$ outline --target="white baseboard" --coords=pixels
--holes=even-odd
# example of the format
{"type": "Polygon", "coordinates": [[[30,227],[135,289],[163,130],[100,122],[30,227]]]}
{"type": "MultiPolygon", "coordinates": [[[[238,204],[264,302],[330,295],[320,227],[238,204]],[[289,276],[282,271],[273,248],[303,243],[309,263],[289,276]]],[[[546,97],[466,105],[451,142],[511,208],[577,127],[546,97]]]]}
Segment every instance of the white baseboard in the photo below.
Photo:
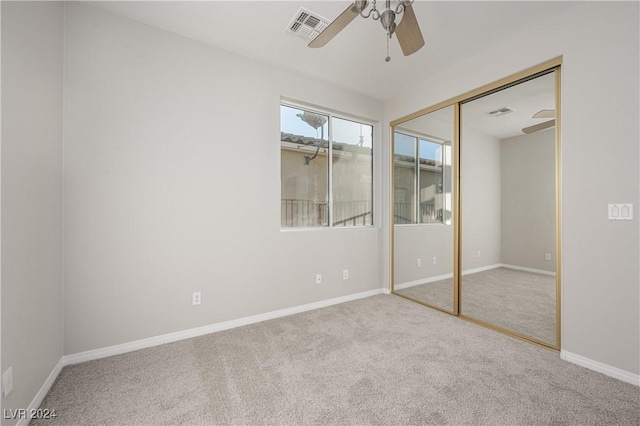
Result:
{"type": "MultiPolygon", "coordinates": [[[[554,272],[538,269],[500,263],[461,271],[463,276],[486,271],[503,267],[504,268],[529,272],[552,276],[557,274],[554,272]]],[[[448,273],[450,274],[445,274],[422,279],[401,283],[394,286],[394,290],[400,290],[433,282],[452,278],[454,274],[448,273]]]]}
{"type": "Polygon", "coordinates": [[[526,267],[515,265],[505,264],[501,264],[501,267],[509,269],[535,273],[545,275],[556,277],[556,273],[555,272],[539,269],[526,267]]]}
{"type": "Polygon", "coordinates": [[[391,290],[388,288],[383,288],[382,291],[384,294],[389,295],[391,294],[391,290]]]}
{"type": "MultiPolygon", "coordinates": [[[[544,270],[499,263],[461,271],[463,276],[486,271],[503,267],[504,268],[529,272],[552,276],[556,276],[555,272],[546,271],[544,270]]],[[[453,274],[450,273],[431,277],[418,280],[401,283],[394,286],[394,290],[400,290],[433,282],[452,278],[453,274]]]]}
{"type": "Polygon", "coordinates": [[[438,281],[452,278],[454,274],[450,273],[426,278],[421,279],[394,285],[394,290],[400,290],[420,285],[438,281]]]}
{"type": "MultiPolygon", "coordinates": [[[[30,413],[34,410],[38,409],[42,403],[45,397],[53,385],[64,365],[63,359],[61,358],[51,372],[38,392],[32,401],[27,408],[26,413],[30,413]]],[[[22,418],[17,423],[18,426],[27,426],[31,420],[29,418],[22,418]]]]}
{"type": "MultiPolygon", "coordinates": [[[[28,407],[27,412],[38,408],[53,385],[60,372],[64,366],[124,353],[198,336],[264,321],[317,309],[381,294],[389,294],[390,290],[381,288],[368,291],[326,300],[234,320],[163,335],[99,349],[63,356],[53,369],[28,407]]],[[[640,387],[640,376],[636,374],[565,351],[561,350],[561,359],[640,387]]],[[[21,419],[17,422],[17,426],[25,426],[29,425],[29,419],[21,419]]],[[[482,270],[492,269],[500,265],[488,268],[482,270]]]]}
{"type": "Polygon", "coordinates": [[[64,356],[62,360],[64,365],[69,365],[107,357],[173,342],[247,325],[326,307],[334,305],[381,294],[385,291],[382,288],[368,291],[293,307],[238,319],[162,335],[130,342],[64,356]]]}
{"type": "Polygon", "coordinates": [[[564,360],[589,369],[623,381],[632,384],[636,386],[640,386],[640,375],[629,372],[603,363],[563,350],[561,350],[560,357],[564,360]]]}
{"type": "Polygon", "coordinates": [[[466,275],[477,273],[499,268],[502,267],[502,264],[491,264],[493,265],[489,265],[481,267],[471,269],[463,270],[462,273],[463,276],[466,275]]]}

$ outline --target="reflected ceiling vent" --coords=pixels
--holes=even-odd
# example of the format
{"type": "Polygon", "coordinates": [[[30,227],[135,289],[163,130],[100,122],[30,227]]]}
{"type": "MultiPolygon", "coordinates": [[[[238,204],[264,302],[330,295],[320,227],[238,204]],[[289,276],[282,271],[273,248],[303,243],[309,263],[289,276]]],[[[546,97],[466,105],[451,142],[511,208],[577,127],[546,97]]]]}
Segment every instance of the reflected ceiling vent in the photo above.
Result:
{"type": "Polygon", "coordinates": [[[288,32],[297,35],[306,39],[313,39],[328,26],[329,22],[326,18],[321,17],[313,12],[301,7],[296,13],[285,30],[288,32]]]}
{"type": "Polygon", "coordinates": [[[503,107],[501,108],[487,113],[491,116],[494,117],[496,117],[511,113],[515,111],[514,109],[507,107],[503,107]]]}

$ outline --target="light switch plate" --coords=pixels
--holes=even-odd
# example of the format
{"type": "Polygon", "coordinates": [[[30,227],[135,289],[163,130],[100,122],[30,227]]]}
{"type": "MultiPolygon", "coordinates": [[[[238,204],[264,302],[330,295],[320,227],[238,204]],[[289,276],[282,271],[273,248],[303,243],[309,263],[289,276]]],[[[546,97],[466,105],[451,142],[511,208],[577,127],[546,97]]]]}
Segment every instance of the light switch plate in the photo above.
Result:
{"type": "Polygon", "coordinates": [[[616,203],[612,204],[608,204],[608,220],[633,220],[633,203],[616,203]]]}

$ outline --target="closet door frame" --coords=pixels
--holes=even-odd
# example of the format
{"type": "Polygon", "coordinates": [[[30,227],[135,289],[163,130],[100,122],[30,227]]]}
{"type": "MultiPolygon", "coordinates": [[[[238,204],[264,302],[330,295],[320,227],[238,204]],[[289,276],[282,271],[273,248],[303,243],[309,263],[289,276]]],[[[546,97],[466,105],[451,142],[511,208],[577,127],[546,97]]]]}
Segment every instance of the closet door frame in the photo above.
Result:
{"type": "Polygon", "coordinates": [[[390,273],[391,293],[439,310],[521,340],[554,350],[560,350],[562,346],[562,308],[562,287],[561,212],[561,135],[562,115],[561,100],[561,77],[562,55],[458,96],[392,121],[390,125],[390,220],[390,273]],[[488,323],[464,316],[460,313],[461,293],[461,254],[463,225],[461,221],[461,197],[460,188],[461,104],[499,89],[515,85],[539,75],[554,72],[556,114],[555,137],[555,189],[556,209],[555,213],[556,283],[556,305],[555,309],[556,319],[556,344],[552,345],[488,323]],[[454,106],[453,177],[453,283],[453,312],[445,311],[438,307],[395,292],[394,273],[394,139],[395,127],[403,123],[429,113],[452,105],[454,106]]]}

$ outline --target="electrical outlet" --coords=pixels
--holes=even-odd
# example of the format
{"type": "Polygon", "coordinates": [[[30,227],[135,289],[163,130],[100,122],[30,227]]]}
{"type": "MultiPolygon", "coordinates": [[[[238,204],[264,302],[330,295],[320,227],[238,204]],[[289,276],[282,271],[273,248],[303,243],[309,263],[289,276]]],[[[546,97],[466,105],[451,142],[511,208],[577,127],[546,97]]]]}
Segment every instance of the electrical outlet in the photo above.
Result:
{"type": "Polygon", "coordinates": [[[201,303],[201,292],[194,292],[192,296],[192,305],[200,305],[201,303]]]}
{"type": "Polygon", "coordinates": [[[321,284],[322,282],[322,276],[319,272],[317,275],[316,273],[316,284],[321,284]]]}
{"type": "Polygon", "coordinates": [[[550,253],[546,253],[545,256],[545,261],[551,261],[551,255],[550,253]]]}
{"type": "Polygon", "coordinates": [[[13,382],[12,367],[9,367],[2,375],[2,382],[3,396],[6,397],[9,395],[13,388],[13,382]]]}
{"type": "Polygon", "coordinates": [[[432,263],[435,264],[437,264],[437,257],[434,256],[432,259],[432,263]]]}
{"type": "Polygon", "coordinates": [[[608,204],[608,220],[633,220],[633,203],[619,203],[615,204],[608,204]]]}
{"type": "Polygon", "coordinates": [[[344,269],[343,272],[343,280],[348,280],[349,278],[349,271],[348,269],[344,269]]]}
{"type": "Polygon", "coordinates": [[[417,267],[422,267],[422,262],[421,258],[417,258],[417,259],[416,263],[417,267]]]}
{"type": "Polygon", "coordinates": [[[480,258],[481,256],[481,252],[479,249],[477,252],[477,257],[480,258]]]}

